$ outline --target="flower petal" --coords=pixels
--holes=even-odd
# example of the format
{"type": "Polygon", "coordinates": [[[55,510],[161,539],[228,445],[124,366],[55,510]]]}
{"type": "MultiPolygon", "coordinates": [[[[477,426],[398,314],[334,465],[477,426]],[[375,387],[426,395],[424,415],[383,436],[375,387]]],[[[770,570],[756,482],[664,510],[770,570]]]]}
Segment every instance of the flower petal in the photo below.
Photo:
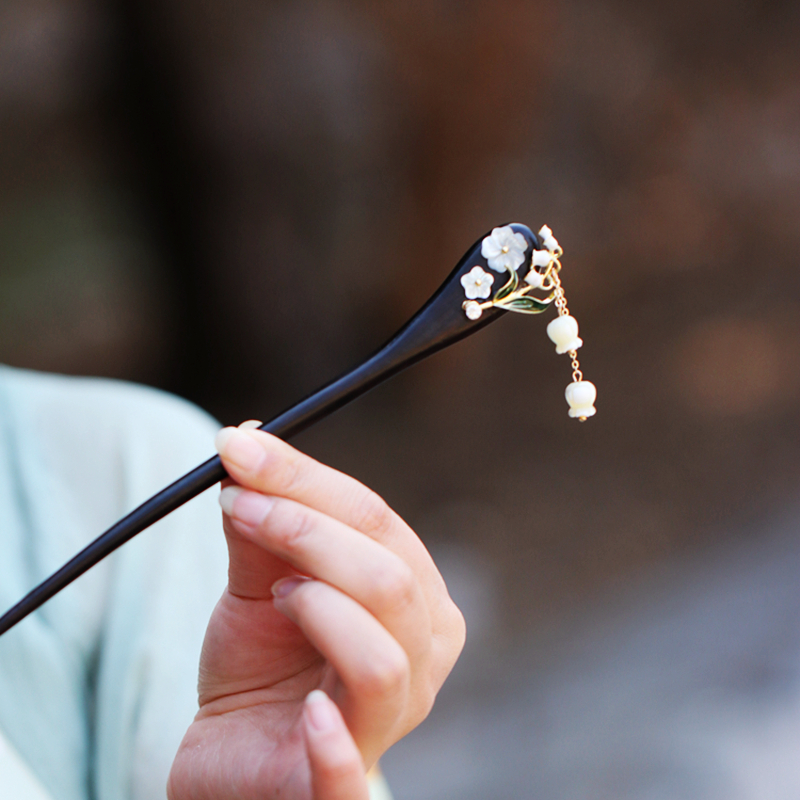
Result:
{"type": "Polygon", "coordinates": [[[506,271],[504,264],[505,264],[505,258],[506,254],[500,253],[493,257],[487,258],[488,266],[495,271],[501,273],[506,271]]]}
{"type": "Polygon", "coordinates": [[[511,268],[516,270],[518,267],[522,265],[525,259],[524,254],[515,249],[512,249],[506,254],[507,262],[506,262],[511,268]]]}
{"type": "Polygon", "coordinates": [[[519,249],[515,232],[509,227],[506,227],[499,229],[501,237],[502,245],[510,251],[519,249]]]}
{"type": "Polygon", "coordinates": [[[485,237],[482,243],[482,247],[481,252],[484,258],[490,258],[495,257],[502,252],[503,242],[501,232],[503,228],[494,228],[489,236],[485,237]]]}
{"type": "Polygon", "coordinates": [[[496,239],[502,246],[506,244],[506,240],[509,236],[513,234],[513,230],[508,226],[504,226],[500,227],[497,227],[492,230],[492,237],[496,239]]]}
{"type": "Polygon", "coordinates": [[[482,256],[487,259],[495,257],[501,253],[501,246],[495,241],[493,237],[486,237],[483,241],[481,251],[482,256]]]}

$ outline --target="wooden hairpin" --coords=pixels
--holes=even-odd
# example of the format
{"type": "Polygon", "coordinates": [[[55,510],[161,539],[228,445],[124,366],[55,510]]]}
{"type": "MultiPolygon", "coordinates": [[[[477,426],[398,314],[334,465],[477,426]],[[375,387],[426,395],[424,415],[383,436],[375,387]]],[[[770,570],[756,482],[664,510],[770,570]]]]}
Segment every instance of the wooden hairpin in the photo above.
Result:
{"type": "MultiPolygon", "coordinates": [[[[495,228],[471,247],[435,294],[385,345],[359,365],[261,426],[263,430],[285,439],[305,429],[408,366],[486,326],[507,311],[530,314],[542,313],[554,304],[559,314],[546,328],[559,353],[567,353],[572,360],[573,381],[566,390],[570,416],[583,420],[594,414],[595,386],[583,379],[575,351],[582,345],[575,320],[569,313],[560,277],[562,249],[546,225],[535,235],[528,227],[515,223],[495,228]],[[506,281],[492,296],[493,272],[507,275],[506,281]],[[533,291],[542,291],[544,296],[535,296],[533,291]]],[[[129,539],[227,476],[217,455],[174,482],[120,520],[29,593],[0,618],[0,636],[129,539]]]]}

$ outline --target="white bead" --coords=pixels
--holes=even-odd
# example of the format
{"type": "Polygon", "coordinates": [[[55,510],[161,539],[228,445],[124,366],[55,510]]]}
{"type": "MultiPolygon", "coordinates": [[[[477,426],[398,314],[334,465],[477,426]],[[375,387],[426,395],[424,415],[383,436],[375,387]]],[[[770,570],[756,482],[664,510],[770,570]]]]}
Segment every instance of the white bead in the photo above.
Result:
{"type": "Polygon", "coordinates": [[[568,413],[571,418],[587,418],[596,414],[596,410],[594,404],[596,397],[596,387],[590,381],[579,381],[569,384],[565,392],[565,396],[570,408],[568,413]]]}
{"type": "Polygon", "coordinates": [[[552,320],[547,327],[547,334],[552,341],[556,344],[556,353],[563,354],[581,347],[583,343],[578,336],[578,325],[576,320],[570,315],[559,316],[552,320]]]}
{"type": "Polygon", "coordinates": [[[464,309],[467,317],[471,320],[476,320],[481,317],[482,313],[482,309],[478,303],[474,301],[469,301],[464,305],[464,309]]]}

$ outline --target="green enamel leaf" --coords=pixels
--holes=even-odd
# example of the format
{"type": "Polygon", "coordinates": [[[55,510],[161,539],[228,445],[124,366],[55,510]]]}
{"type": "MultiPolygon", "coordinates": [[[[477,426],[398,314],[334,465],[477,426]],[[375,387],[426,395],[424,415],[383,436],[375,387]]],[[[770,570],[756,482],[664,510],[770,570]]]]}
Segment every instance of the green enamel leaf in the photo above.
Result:
{"type": "Polygon", "coordinates": [[[503,308],[522,313],[536,314],[541,313],[549,308],[549,302],[536,299],[536,298],[526,296],[513,299],[507,303],[503,304],[503,308]]]}
{"type": "Polygon", "coordinates": [[[519,282],[518,276],[516,270],[509,270],[510,273],[510,277],[506,284],[498,290],[494,297],[495,302],[499,301],[511,294],[518,288],[519,282]]]}

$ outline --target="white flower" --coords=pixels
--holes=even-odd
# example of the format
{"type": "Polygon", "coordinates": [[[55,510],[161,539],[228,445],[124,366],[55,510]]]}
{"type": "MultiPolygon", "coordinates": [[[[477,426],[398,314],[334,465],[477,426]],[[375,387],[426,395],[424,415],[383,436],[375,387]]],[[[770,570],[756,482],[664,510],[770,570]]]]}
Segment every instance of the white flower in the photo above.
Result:
{"type": "Polygon", "coordinates": [[[479,298],[485,299],[489,297],[494,279],[492,275],[486,272],[479,266],[474,266],[471,271],[461,277],[461,283],[465,290],[465,295],[470,301],[479,298]]]}
{"type": "Polygon", "coordinates": [[[552,253],[558,252],[561,248],[558,242],[553,235],[552,231],[546,224],[539,230],[538,235],[542,240],[543,246],[552,253]]]}
{"type": "Polygon", "coordinates": [[[527,242],[522,234],[514,232],[510,225],[498,228],[494,228],[491,234],[483,239],[481,252],[482,256],[487,259],[489,267],[498,272],[504,272],[508,269],[515,270],[525,261],[524,253],[527,248],[527,242]]]}
{"type": "Polygon", "coordinates": [[[532,254],[532,267],[548,267],[553,260],[553,254],[547,250],[534,250],[532,254]]]}
{"type": "Polygon", "coordinates": [[[466,315],[469,319],[474,321],[481,317],[482,313],[482,310],[479,304],[472,299],[464,304],[464,308],[466,315]]]}
{"type": "Polygon", "coordinates": [[[541,288],[544,280],[544,276],[539,273],[534,269],[531,269],[527,275],[524,279],[526,283],[535,289],[541,288]]]}

